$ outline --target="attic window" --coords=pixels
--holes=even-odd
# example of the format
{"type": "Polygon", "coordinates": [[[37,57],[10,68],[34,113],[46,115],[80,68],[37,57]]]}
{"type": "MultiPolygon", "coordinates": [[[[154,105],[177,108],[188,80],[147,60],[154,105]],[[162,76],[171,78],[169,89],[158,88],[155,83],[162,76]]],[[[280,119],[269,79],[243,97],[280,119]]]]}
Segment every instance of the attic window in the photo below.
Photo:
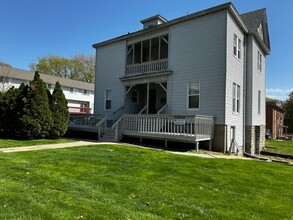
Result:
{"type": "Polygon", "coordinates": [[[147,27],[149,28],[154,26],[154,24],[149,24],[147,27]]]}

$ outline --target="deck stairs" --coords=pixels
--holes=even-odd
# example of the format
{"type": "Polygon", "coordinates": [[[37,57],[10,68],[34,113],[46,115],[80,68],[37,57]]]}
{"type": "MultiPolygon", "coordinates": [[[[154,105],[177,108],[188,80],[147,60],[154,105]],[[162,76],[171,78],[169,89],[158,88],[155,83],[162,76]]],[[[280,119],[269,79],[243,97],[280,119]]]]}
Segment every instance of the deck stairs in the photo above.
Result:
{"type": "Polygon", "coordinates": [[[116,142],[115,139],[115,130],[110,128],[107,128],[107,130],[106,134],[104,134],[101,138],[100,137],[98,141],[101,142],[116,142]]]}

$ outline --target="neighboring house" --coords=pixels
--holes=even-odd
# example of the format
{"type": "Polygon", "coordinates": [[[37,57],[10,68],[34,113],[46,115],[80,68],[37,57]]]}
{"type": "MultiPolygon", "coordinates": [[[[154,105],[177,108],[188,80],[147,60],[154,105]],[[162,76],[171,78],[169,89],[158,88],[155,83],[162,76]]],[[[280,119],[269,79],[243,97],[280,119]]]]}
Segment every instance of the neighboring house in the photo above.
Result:
{"type": "MultiPolygon", "coordinates": [[[[68,103],[69,112],[72,113],[78,114],[93,113],[94,101],[94,84],[58,77],[53,76],[44,74],[40,74],[42,80],[46,83],[47,87],[52,93],[54,89],[55,84],[58,80],[61,85],[63,91],[68,103]]],[[[15,88],[19,87],[21,83],[27,84],[34,79],[34,72],[28,71],[12,68],[4,67],[0,67],[0,91],[3,92],[7,91],[10,87],[14,86],[15,88]]]]}
{"type": "Polygon", "coordinates": [[[279,137],[284,137],[284,129],[286,129],[286,126],[284,126],[284,116],[285,110],[278,106],[273,102],[267,102],[266,105],[266,128],[269,129],[270,129],[271,133],[272,139],[281,138],[279,137]]]}
{"type": "Polygon", "coordinates": [[[122,135],[180,141],[193,142],[212,140],[212,149],[219,151],[229,151],[236,146],[240,152],[245,151],[252,154],[258,153],[265,143],[265,61],[270,52],[270,45],[267,22],[266,10],[262,9],[240,15],[231,2],[175,19],[170,21],[159,15],[142,20],[143,29],[135,32],[92,45],[96,50],[95,113],[105,113],[110,120],[116,121],[120,116],[125,115],[112,127],[117,127],[121,123],[119,130],[122,135]],[[213,116],[214,129],[210,133],[209,117],[200,117],[199,115],[213,116]],[[159,113],[173,114],[172,118],[163,115],[159,113]],[[191,117],[198,114],[197,118],[191,117]]]}

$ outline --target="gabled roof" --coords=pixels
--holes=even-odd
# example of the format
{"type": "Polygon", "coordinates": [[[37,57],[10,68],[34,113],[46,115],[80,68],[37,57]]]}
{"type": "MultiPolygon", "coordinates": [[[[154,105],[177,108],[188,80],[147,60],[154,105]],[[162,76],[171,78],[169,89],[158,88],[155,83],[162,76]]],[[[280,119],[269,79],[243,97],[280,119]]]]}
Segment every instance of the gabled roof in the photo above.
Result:
{"type": "Polygon", "coordinates": [[[262,47],[265,46],[264,50],[268,55],[270,52],[270,43],[268,31],[267,18],[266,13],[266,9],[260,9],[258,10],[246,13],[240,15],[241,18],[245,24],[247,28],[249,33],[254,34],[257,39],[258,40],[262,47]],[[263,40],[259,35],[258,30],[260,26],[261,25],[262,25],[263,31],[263,40]],[[263,46],[262,44],[263,42],[264,44],[263,46]]]}
{"type": "Polygon", "coordinates": [[[94,49],[100,46],[107,45],[121,40],[125,40],[136,36],[154,31],[161,29],[166,28],[172,25],[187,21],[193,19],[207,15],[218,12],[224,10],[229,10],[242,30],[246,33],[248,32],[248,31],[244,23],[240,17],[239,14],[234,6],[231,2],[230,2],[210,8],[194,13],[184,16],[165,22],[162,24],[149,28],[126,34],[121,36],[92,45],[94,49]]]}
{"type": "MultiPolygon", "coordinates": [[[[264,52],[269,55],[270,51],[270,43],[269,39],[267,22],[266,11],[265,9],[262,9],[250,12],[240,15],[232,3],[229,2],[227,3],[210,8],[194,13],[174,19],[153,27],[126,34],[115,38],[98,43],[94,44],[93,47],[95,48],[106,45],[123,40],[126,40],[130,38],[138,36],[142,34],[149,33],[158,30],[162,29],[167,28],[172,25],[187,21],[193,19],[214,13],[224,10],[228,10],[232,15],[236,22],[243,31],[244,33],[253,34],[256,38],[264,52]],[[264,34],[264,41],[258,33],[258,29],[261,23],[262,23],[264,34]]],[[[150,18],[153,18],[161,15],[156,15],[150,18]]],[[[142,21],[150,19],[148,18],[142,21]]]]}
{"type": "Polygon", "coordinates": [[[245,24],[249,31],[250,30],[257,29],[260,25],[263,19],[263,14],[265,13],[265,9],[261,9],[259,10],[258,10],[246,13],[240,15],[241,19],[243,20],[245,24]]]}
{"type": "MultiPolygon", "coordinates": [[[[65,78],[59,77],[54,76],[40,73],[41,78],[45,83],[54,85],[58,80],[62,87],[75,88],[85,90],[94,91],[94,84],[65,78]]],[[[21,70],[19,69],[7,67],[0,67],[0,76],[5,77],[22,80],[28,81],[32,81],[35,73],[32,71],[21,70]]]]}

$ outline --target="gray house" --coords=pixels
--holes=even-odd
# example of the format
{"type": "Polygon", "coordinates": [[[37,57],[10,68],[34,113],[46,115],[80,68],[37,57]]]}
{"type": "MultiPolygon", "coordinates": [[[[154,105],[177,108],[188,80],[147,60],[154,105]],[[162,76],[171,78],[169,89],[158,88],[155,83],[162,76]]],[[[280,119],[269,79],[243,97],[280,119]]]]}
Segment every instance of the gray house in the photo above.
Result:
{"type": "Polygon", "coordinates": [[[239,14],[232,3],[227,3],[169,21],[160,15],[156,15],[141,21],[143,25],[142,30],[92,45],[96,50],[95,106],[94,112],[107,114],[107,120],[113,123],[112,129],[116,129],[116,138],[124,136],[133,136],[143,138],[153,138],[168,141],[181,141],[195,143],[202,141],[210,141],[210,149],[223,152],[228,151],[246,152],[251,154],[258,153],[264,145],[265,117],[265,58],[270,52],[270,45],[266,13],[265,9],[239,14]]]}

